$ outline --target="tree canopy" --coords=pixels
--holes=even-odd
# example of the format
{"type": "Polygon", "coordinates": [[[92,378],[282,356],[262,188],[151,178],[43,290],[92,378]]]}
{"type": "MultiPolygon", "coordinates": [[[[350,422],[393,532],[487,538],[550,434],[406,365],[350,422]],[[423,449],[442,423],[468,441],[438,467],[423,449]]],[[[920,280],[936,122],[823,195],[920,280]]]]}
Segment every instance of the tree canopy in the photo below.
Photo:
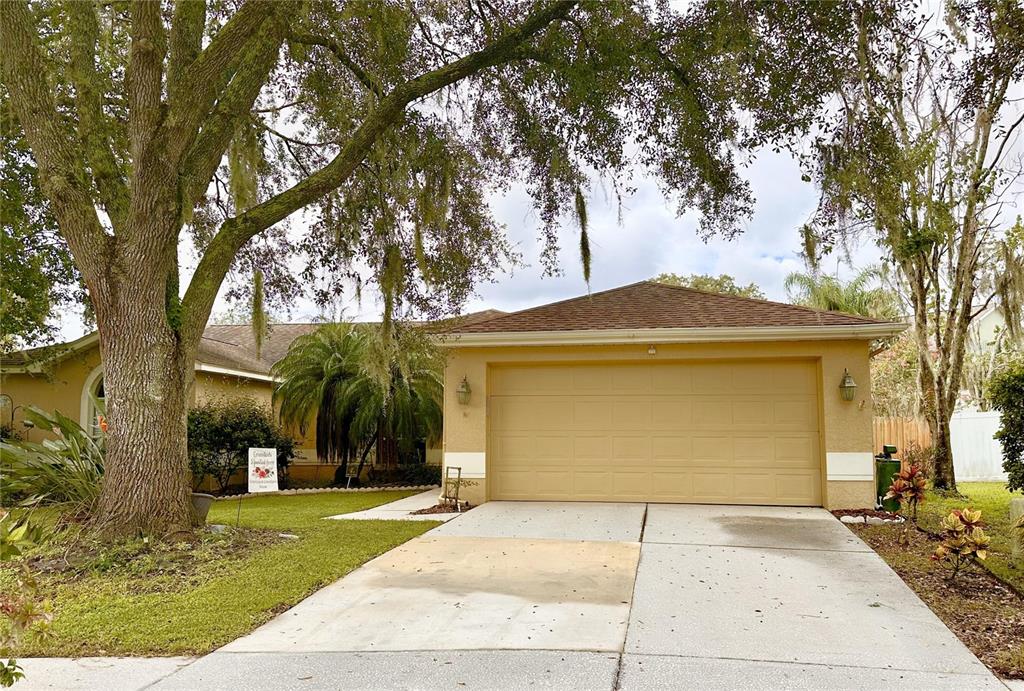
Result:
{"type": "Polygon", "coordinates": [[[684,276],[672,273],[662,273],[655,277],[654,281],[670,285],[688,287],[711,292],[765,300],[765,295],[758,285],[754,283],[750,283],[745,286],[737,285],[732,275],[724,274],[716,276],[705,274],[692,274],[684,276]]]}

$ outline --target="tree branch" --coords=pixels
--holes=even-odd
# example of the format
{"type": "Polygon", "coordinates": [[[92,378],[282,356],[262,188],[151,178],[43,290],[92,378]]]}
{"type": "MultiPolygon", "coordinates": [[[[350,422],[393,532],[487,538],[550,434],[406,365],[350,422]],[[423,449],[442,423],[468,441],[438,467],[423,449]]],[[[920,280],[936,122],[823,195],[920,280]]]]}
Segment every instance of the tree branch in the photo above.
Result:
{"type": "Polygon", "coordinates": [[[323,47],[331,52],[337,61],[347,68],[360,83],[379,98],[384,96],[384,92],[379,80],[359,65],[346,53],[338,42],[332,38],[315,35],[309,32],[293,31],[288,37],[289,41],[306,45],[323,47]]]}
{"type": "Polygon", "coordinates": [[[518,25],[508,30],[484,48],[399,85],[380,101],[377,108],[371,112],[333,160],[317,172],[288,189],[234,218],[227,220],[211,241],[197,267],[183,301],[183,337],[198,338],[208,317],[218,290],[239,249],[255,235],[341,186],[384,131],[396,122],[410,103],[485,69],[514,59],[515,49],[554,21],[564,17],[576,6],[577,0],[556,0],[533,11],[518,25]]]}
{"type": "Polygon", "coordinates": [[[287,17],[281,16],[263,24],[256,38],[247,48],[234,75],[213,112],[207,119],[193,144],[186,153],[181,168],[181,204],[183,209],[193,207],[205,192],[211,179],[225,152],[240,120],[247,117],[276,63],[286,28],[287,17]]]}
{"type": "Polygon", "coordinates": [[[83,150],[99,194],[100,200],[115,228],[121,227],[128,211],[129,197],[123,170],[114,155],[107,129],[103,106],[104,89],[95,66],[95,52],[99,37],[99,25],[93,5],[89,2],[70,2],[68,8],[72,38],[70,45],[70,77],[76,93],[74,103],[78,116],[78,128],[83,150]]]}
{"type": "Polygon", "coordinates": [[[140,166],[162,120],[162,91],[163,61],[166,50],[166,45],[159,4],[141,0],[135,0],[131,6],[131,44],[125,78],[129,109],[129,136],[131,144],[132,159],[135,164],[133,175],[133,190],[139,190],[137,182],[140,176],[140,166]]]}
{"type": "Polygon", "coordinates": [[[208,46],[185,69],[191,89],[181,88],[176,94],[176,100],[171,104],[166,123],[169,135],[167,143],[172,160],[179,160],[192,146],[198,133],[226,83],[225,74],[230,78],[230,69],[245,52],[250,41],[257,33],[264,23],[277,9],[277,3],[247,0],[219,31],[208,46]]]}
{"type": "Polygon", "coordinates": [[[48,70],[45,58],[37,42],[35,21],[26,1],[0,1],[0,60],[3,81],[10,94],[10,100],[37,162],[41,186],[51,202],[62,233],[87,283],[92,285],[104,268],[103,256],[109,241],[97,217],[88,176],[82,166],[76,140],[67,136],[71,126],[56,108],[54,95],[49,85],[48,70]]]}
{"type": "Polygon", "coordinates": [[[170,35],[170,50],[167,74],[169,102],[173,104],[177,101],[182,90],[190,78],[188,68],[196,59],[202,50],[202,40],[206,16],[206,0],[176,0],[172,19],[170,35]]]}

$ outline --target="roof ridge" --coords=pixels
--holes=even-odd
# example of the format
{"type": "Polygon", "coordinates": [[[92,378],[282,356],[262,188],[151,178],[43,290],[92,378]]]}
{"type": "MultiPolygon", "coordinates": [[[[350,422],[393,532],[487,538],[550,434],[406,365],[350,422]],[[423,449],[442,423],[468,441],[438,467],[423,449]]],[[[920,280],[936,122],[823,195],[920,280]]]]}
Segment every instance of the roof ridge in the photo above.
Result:
{"type": "Polygon", "coordinates": [[[531,312],[539,309],[543,309],[591,298],[607,293],[618,291],[650,282],[645,280],[632,283],[603,290],[560,300],[514,311],[506,312],[478,323],[483,324],[497,318],[523,314],[531,312]]]}
{"type": "Polygon", "coordinates": [[[860,320],[869,323],[894,323],[888,320],[880,320],[865,316],[836,310],[824,310],[798,304],[734,294],[724,293],[685,286],[658,282],[652,278],[642,282],[658,286],[687,291],[714,296],[744,300],[757,303],[775,305],[802,310],[817,315],[820,321],[821,315],[840,315],[860,320]]]}

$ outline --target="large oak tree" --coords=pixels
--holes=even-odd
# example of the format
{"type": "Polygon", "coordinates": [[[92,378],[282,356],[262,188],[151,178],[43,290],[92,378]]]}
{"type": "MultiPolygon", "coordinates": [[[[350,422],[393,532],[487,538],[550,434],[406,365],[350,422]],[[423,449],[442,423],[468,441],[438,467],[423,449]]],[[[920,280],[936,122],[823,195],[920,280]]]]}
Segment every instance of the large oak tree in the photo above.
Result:
{"type": "Polygon", "coordinates": [[[783,142],[806,127],[844,66],[840,57],[851,33],[844,4],[706,0],[676,10],[667,3],[519,0],[276,2],[213,0],[68,2],[11,0],[0,3],[1,105],[14,114],[5,138],[27,141],[40,190],[87,288],[100,338],[109,426],[105,479],[96,522],[107,532],[176,532],[190,528],[184,422],[197,345],[219,292],[244,298],[251,290],[244,279],[258,269],[272,305],[304,293],[324,303],[359,279],[359,266],[371,267],[389,318],[409,312],[431,316],[454,313],[476,284],[515,256],[486,202],[511,184],[523,185],[533,198],[548,269],[555,270],[560,224],[576,217],[585,275],[590,271],[585,202],[592,177],[628,194],[630,173],[655,174],[681,209],[700,212],[703,232],[734,235],[751,209],[752,195],[739,170],[760,145],[783,142]],[[188,281],[180,268],[193,247],[197,261],[188,281]],[[301,210],[302,228],[288,219],[301,210]]]}

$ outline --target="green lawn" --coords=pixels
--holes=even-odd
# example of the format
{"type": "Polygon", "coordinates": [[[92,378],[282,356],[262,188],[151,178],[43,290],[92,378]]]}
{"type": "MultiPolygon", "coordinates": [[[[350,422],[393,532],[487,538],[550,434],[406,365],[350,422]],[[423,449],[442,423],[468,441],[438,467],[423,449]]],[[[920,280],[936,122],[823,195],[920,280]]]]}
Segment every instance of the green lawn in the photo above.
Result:
{"type": "Polygon", "coordinates": [[[958,489],[967,499],[943,497],[932,492],[919,509],[919,522],[921,527],[936,533],[940,532],[939,522],[954,509],[967,507],[983,511],[986,532],[992,537],[992,546],[986,565],[995,575],[1024,593],[1024,561],[1014,564],[1012,548],[1015,535],[1009,517],[1010,498],[1023,496],[1019,493],[1012,495],[1007,489],[1005,483],[997,482],[958,483],[958,489]]]}
{"type": "MultiPolygon", "coordinates": [[[[249,498],[242,500],[240,526],[262,530],[244,532],[245,537],[207,535],[199,545],[184,547],[130,545],[92,555],[87,568],[76,573],[50,573],[39,577],[44,592],[52,600],[54,611],[52,638],[30,643],[17,653],[22,656],[159,655],[206,653],[246,633],[365,562],[437,525],[433,522],[375,521],[323,521],[324,516],[357,511],[398,499],[413,493],[395,491],[368,493],[333,493],[249,498]],[[279,539],[279,532],[295,533],[299,540],[279,539]]],[[[208,522],[234,525],[238,502],[221,500],[212,507],[208,522]]],[[[9,569],[0,576],[0,588],[9,588],[13,574],[9,569]]],[[[62,544],[48,546],[47,558],[58,559],[62,544]]]]}

